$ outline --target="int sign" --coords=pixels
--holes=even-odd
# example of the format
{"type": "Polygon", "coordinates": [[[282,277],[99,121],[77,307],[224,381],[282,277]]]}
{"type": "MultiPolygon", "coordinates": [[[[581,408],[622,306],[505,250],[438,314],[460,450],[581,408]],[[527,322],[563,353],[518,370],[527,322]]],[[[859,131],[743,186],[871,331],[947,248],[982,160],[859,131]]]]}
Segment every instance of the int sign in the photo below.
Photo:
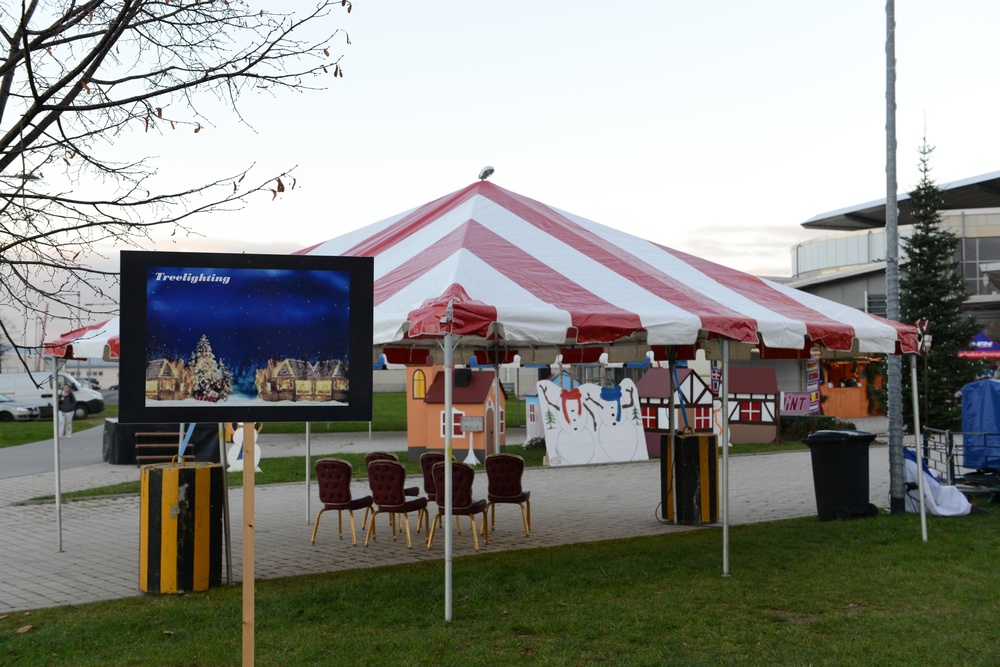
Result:
{"type": "Polygon", "coordinates": [[[782,392],[782,408],[781,413],[784,415],[808,415],[811,411],[810,393],[802,393],[782,392]]]}
{"type": "Polygon", "coordinates": [[[462,416],[461,427],[463,432],[484,432],[484,418],[481,416],[462,416]]]}

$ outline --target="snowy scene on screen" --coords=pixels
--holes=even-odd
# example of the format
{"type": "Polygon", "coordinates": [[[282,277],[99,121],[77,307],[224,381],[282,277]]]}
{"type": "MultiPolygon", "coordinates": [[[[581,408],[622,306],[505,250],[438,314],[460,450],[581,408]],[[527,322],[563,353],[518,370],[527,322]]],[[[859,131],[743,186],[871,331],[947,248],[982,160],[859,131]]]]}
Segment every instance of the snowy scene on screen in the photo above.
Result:
{"type": "Polygon", "coordinates": [[[273,269],[148,267],[146,278],[147,297],[145,403],[159,407],[214,404],[237,405],[347,405],[349,386],[350,274],[346,271],[309,271],[273,269]]]}

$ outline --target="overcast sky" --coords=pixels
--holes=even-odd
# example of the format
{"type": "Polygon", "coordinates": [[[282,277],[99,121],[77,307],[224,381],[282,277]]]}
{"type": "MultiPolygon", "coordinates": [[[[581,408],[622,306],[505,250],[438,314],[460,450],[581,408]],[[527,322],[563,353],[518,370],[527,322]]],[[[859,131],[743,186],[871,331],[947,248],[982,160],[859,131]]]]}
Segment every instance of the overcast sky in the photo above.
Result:
{"type": "MultiPolygon", "coordinates": [[[[723,1],[471,0],[355,0],[352,13],[336,12],[330,25],[346,29],[352,43],[334,42],[330,50],[342,52],[345,75],[320,92],[248,99],[244,112],[254,131],[221,116],[199,133],[141,137],[163,174],[191,179],[232,173],[255,161],[258,177],[296,165],[297,188],[277,201],[261,198],[243,212],[200,218],[194,225],[202,240],[166,239],[156,249],[285,252],[308,246],[414,207],[470,184],[484,165],[495,166],[494,183],[563,210],[747,272],[774,276],[789,275],[791,245],[817,235],[800,228],[813,215],[885,197],[885,3],[872,0],[805,2],[801,0],[723,1]]],[[[994,0],[904,0],[896,3],[898,178],[903,193],[917,184],[918,151],[924,132],[933,146],[933,175],[940,184],[1000,170],[1000,135],[993,131],[999,107],[995,73],[1000,62],[1000,4],[994,0]]]]}

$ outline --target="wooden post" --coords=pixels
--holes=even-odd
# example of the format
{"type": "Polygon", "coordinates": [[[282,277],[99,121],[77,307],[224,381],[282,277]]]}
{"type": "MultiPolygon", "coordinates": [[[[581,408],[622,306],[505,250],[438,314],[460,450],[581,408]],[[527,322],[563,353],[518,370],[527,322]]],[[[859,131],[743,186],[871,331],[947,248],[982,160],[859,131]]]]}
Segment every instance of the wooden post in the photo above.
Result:
{"type": "Polygon", "coordinates": [[[246,420],[243,424],[243,622],[242,629],[243,667],[250,667],[254,666],[254,633],[255,623],[254,612],[255,608],[254,595],[255,590],[254,557],[254,498],[255,458],[255,436],[254,423],[246,420]]]}

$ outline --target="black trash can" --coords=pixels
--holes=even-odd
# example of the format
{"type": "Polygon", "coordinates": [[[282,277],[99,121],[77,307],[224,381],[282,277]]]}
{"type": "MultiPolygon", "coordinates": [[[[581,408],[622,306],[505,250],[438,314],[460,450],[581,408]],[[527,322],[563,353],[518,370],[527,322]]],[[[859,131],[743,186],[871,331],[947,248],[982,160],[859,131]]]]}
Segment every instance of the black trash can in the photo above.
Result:
{"type": "Polygon", "coordinates": [[[869,502],[869,445],[876,438],[874,434],[861,431],[845,431],[823,430],[812,433],[802,441],[810,447],[818,517],[820,521],[850,518],[854,516],[877,516],[878,508],[869,502]]]}

